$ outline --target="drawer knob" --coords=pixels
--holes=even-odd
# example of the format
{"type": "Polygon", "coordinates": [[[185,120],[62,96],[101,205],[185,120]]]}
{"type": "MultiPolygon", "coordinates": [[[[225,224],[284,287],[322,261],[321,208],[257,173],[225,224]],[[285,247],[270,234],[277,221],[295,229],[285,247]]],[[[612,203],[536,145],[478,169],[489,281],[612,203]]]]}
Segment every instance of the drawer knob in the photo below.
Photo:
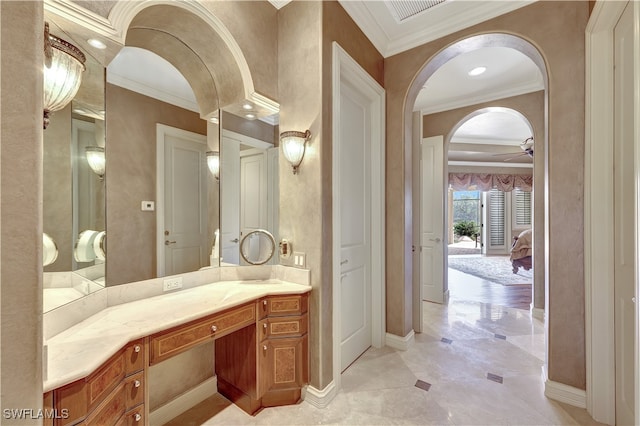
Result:
{"type": "Polygon", "coordinates": [[[267,300],[264,300],[263,302],[263,306],[265,306],[266,308],[267,304],[267,300]]]}
{"type": "Polygon", "coordinates": [[[216,332],[217,330],[217,326],[215,325],[214,324],[211,328],[212,332],[216,332]]]}
{"type": "Polygon", "coordinates": [[[134,348],[134,352],[139,353],[141,349],[140,345],[135,345],[134,348]]]}
{"type": "Polygon", "coordinates": [[[265,345],[263,345],[263,350],[266,351],[267,350],[267,346],[265,345]]]}
{"type": "Polygon", "coordinates": [[[135,380],[134,383],[134,387],[136,388],[140,387],[141,383],[139,380],[135,380]]]}
{"type": "Polygon", "coordinates": [[[264,330],[267,330],[267,325],[265,322],[263,325],[264,330]]]}
{"type": "Polygon", "coordinates": [[[142,416],[138,413],[136,413],[134,417],[134,419],[137,423],[138,422],[142,419],[142,416]]]}

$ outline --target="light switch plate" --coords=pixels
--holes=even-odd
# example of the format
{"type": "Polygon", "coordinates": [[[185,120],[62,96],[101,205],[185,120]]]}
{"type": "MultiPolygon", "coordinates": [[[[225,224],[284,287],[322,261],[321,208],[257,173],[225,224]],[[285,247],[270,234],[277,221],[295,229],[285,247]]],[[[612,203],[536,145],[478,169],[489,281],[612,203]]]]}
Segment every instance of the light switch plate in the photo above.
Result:
{"type": "Polygon", "coordinates": [[[153,201],[142,201],[141,204],[141,210],[144,211],[154,211],[155,209],[155,202],[153,201]]]}
{"type": "Polygon", "coordinates": [[[293,257],[294,265],[295,267],[304,268],[306,267],[306,257],[305,253],[299,252],[293,252],[293,257]]]}

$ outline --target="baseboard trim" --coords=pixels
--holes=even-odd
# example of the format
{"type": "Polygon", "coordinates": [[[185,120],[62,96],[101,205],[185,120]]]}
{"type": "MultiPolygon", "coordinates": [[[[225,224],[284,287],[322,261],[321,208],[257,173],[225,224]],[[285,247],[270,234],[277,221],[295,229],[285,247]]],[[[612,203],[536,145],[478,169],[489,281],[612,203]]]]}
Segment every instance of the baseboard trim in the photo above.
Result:
{"type": "Polygon", "coordinates": [[[412,329],[406,336],[402,337],[393,334],[387,333],[385,338],[386,342],[386,345],[399,350],[406,351],[412,346],[415,341],[415,333],[412,329]]]}
{"type": "Polygon", "coordinates": [[[544,384],[544,392],[545,396],[551,399],[574,406],[580,408],[586,408],[586,391],[567,385],[549,380],[547,376],[546,368],[542,368],[542,373],[544,384]]]}
{"type": "Polygon", "coordinates": [[[306,391],[304,395],[304,401],[308,403],[317,408],[326,408],[336,395],[337,393],[337,388],[334,381],[333,381],[323,389],[320,390],[310,385],[306,387],[306,391]]]}
{"type": "Polygon", "coordinates": [[[155,410],[149,414],[149,424],[154,425],[159,425],[164,424],[193,407],[207,398],[217,393],[217,377],[214,376],[182,394],[155,410]]]}
{"type": "Polygon", "coordinates": [[[543,322],[545,321],[545,310],[541,308],[535,308],[531,303],[530,310],[533,318],[537,319],[543,322]]]}

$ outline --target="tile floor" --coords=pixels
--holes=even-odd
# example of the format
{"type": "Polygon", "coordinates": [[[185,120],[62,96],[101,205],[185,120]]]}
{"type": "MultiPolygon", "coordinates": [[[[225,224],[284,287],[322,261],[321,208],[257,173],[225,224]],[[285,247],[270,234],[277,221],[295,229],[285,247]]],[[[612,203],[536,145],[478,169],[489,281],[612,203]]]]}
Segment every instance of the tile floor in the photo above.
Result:
{"type": "MultiPolygon", "coordinates": [[[[416,334],[415,344],[407,351],[399,351],[389,347],[371,348],[343,373],[341,390],[326,409],[318,409],[305,402],[292,406],[265,409],[254,417],[249,416],[220,396],[210,398],[172,421],[170,425],[242,425],[246,424],[283,425],[331,424],[349,425],[426,424],[449,425],[588,425],[598,424],[583,410],[544,398],[541,372],[544,356],[544,325],[531,317],[529,311],[463,299],[463,294],[452,294],[448,306],[424,302],[423,333],[416,334]]],[[[469,284],[474,277],[468,276],[469,284]]]]}

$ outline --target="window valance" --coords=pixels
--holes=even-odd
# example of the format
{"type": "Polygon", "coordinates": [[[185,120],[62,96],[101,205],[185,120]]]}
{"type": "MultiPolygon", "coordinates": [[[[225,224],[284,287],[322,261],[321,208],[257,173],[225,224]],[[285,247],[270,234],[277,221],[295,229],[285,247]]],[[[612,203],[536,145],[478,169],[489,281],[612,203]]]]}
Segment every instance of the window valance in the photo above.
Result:
{"type": "Polygon", "coordinates": [[[526,192],[531,192],[533,185],[533,177],[530,175],[491,174],[458,173],[449,173],[449,185],[455,190],[468,190],[470,189],[484,191],[488,191],[494,189],[505,192],[509,192],[516,188],[526,192]]]}

